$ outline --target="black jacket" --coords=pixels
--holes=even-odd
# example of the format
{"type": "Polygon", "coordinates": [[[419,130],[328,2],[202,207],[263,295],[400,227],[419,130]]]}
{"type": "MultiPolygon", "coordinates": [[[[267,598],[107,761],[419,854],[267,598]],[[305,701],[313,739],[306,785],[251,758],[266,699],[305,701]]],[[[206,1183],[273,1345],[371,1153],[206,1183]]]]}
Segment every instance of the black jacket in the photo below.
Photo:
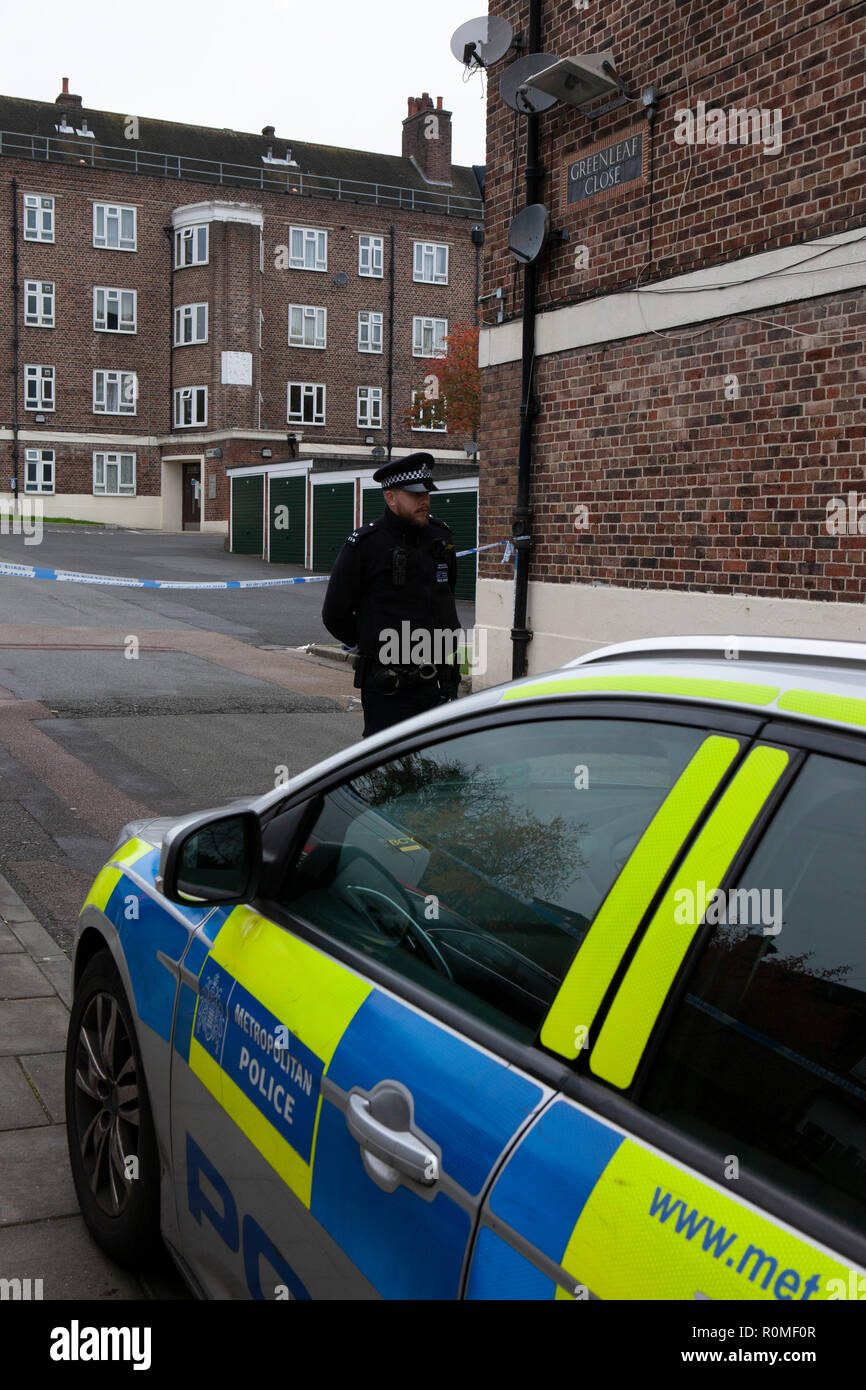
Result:
{"type": "Polygon", "coordinates": [[[454,600],[457,572],[456,551],[448,524],[431,515],[423,528],[405,524],[388,508],[381,517],[352,532],[341,549],[331,574],[321,615],[327,630],[347,646],[356,646],[364,656],[378,657],[386,629],[401,631],[401,623],[408,621],[413,632],[458,629],[459,621],[454,600]]]}

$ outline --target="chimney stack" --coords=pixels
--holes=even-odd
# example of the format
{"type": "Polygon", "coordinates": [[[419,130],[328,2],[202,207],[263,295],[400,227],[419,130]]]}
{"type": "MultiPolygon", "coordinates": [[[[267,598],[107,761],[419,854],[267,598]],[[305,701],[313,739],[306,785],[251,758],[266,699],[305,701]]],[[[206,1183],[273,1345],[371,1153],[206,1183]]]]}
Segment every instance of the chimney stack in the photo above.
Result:
{"type": "Polygon", "coordinates": [[[452,181],[451,168],[451,147],[452,143],[451,112],[443,110],[441,97],[437,97],[435,109],[430,94],[424,92],[420,98],[408,97],[408,116],[403,120],[402,137],[402,154],[404,158],[413,158],[424,178],[430,182],[450,186],[452,181]]]}
{"type": "Polygon", "coordinates": [[[63,77],[62,81],[63,87],[62,91],[55,99],[55,104],[66,105],[64,106],[82,108],[82,96],[69,93],[69,77],[63,77]]]}

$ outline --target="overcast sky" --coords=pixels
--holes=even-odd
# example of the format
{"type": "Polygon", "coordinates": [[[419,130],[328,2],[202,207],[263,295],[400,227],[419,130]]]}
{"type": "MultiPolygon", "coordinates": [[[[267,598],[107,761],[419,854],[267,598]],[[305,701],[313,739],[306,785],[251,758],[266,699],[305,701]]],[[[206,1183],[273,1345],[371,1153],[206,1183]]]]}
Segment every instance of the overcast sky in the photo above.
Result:
{"type": "Polygon", "coordinates": [[[38,0],[37,5],[6,6],[0,55],[0,93],[52,102],[68,75],[72,92],[81,94],[85,107],[258,133],[268,123],[287,139],[400,154],[401,123],[407,112],[407,98],[426,91],[453,112],[453,160],[459,164],[484,163],[484,106],[480,73],[464,84],[464,68],[450,55],[450,35],[460,23],[485,11],[479,0],[367,0],[242,0],[231,4],[226,0],[140,0],[136,5],[110,0],[91,0],[83,7],[65,0],[38,0]]]}

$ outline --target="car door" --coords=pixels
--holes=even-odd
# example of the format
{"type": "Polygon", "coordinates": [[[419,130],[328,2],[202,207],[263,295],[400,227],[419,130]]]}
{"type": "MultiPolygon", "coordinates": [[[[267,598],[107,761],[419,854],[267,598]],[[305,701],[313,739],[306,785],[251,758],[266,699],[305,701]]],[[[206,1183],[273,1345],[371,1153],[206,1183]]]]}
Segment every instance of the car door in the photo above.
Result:
{"type": "MultiPolygon", "coordinates": [[[[565,1092],[523,1133],[485,1201],[467,1286],[470,1298],[517,1297],[528,1287],[539,1297],[768,1299],[785,1302],[858,1296],[866,1248],[866,953],[862,907],[866,885],[866,764],[805,751],[803,733],[778,727],[779,743],[766,740],[751,747],[669,875],[663,894],[642,917],[607,998],[565,1092]],[[546,1277],[536,1261],[529,1277],[527,1251],[534,1247],[565,1269],[572,1285],[546,1277]]],[[[556,1018],[591,1012],[595,920],[540,1035],[564,1054],[569,1040],[556,1018]]]]}
{"type": "MultiPolygon", "coordinates": [[[[399,744],[388,756],[366,753],[308,797],[306,808],[288,807],[282,883],[270,899],[228,914],[203,961],[184,1077],[172,1104],[186,1257],[208,1290],[226,1295],[455,1298],[465,1291],[473,1236],[491,1181],[515,1143],[552,1104],[569,1072],[562,1059],[537,1045],[538,1033],[594,920],[640,844],[659,874],[743,751],[752,719],[731,715],[727,733],[708,728],[704,717],[635,703],[623,715],[607,703],[553,704],[504,712],[399,744]]],[[[534,1261],[566,1287],[568,1271],[536,1249],[534,1261]]],[[[524,1287],[534,1289],[531,1261],[524,1287]]]]}

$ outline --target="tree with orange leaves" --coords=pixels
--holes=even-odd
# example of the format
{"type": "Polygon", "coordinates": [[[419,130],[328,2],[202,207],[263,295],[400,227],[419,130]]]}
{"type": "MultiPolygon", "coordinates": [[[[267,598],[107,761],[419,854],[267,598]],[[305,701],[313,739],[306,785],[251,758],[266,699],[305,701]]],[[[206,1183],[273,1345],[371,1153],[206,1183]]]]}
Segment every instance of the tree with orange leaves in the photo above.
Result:
{"type": "Polygon", "coordinates": [[[478,363],[479,327],[473,324],[455,323],[445,340],[447,354],[432,365],[427,363],[423,384],[413,390],[413,403],[403,417],[407,428],[447,426],[445,432],[452,437],[473,437],[477,430],[480,414],[480,395],[481,375],[478,363]]]}

